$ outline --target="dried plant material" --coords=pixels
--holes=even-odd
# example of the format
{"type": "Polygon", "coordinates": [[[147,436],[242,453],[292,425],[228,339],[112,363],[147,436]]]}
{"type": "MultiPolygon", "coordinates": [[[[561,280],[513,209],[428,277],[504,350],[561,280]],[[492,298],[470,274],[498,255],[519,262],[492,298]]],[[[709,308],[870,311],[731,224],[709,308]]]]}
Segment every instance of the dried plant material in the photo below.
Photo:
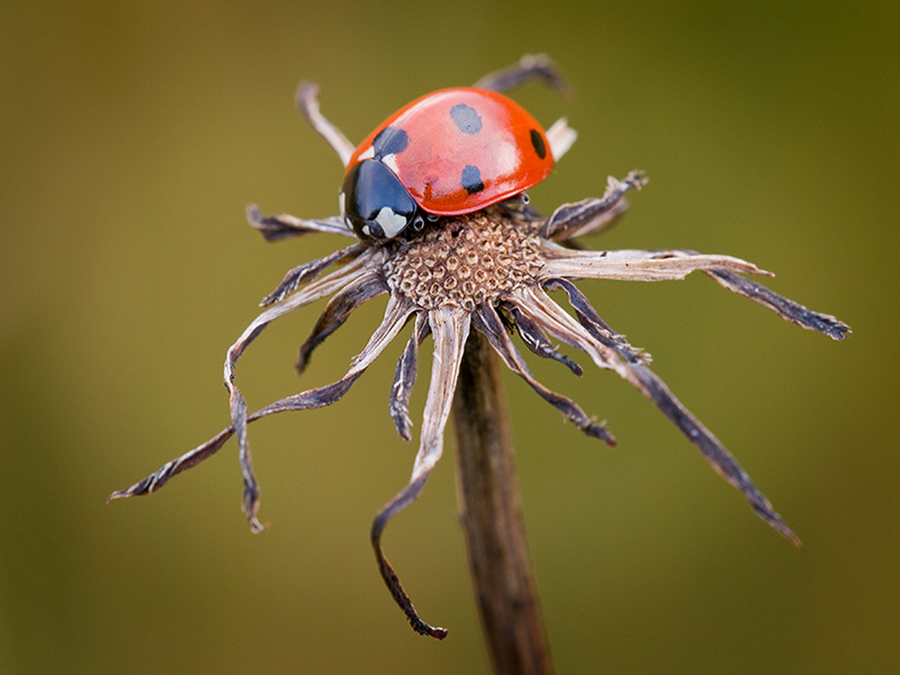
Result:
{"type": "MultiPolygon", "coordinates": [[[[367,245],[357,244],[296,269],[274,295],[282,296],[256,318],[229,350],[224,376],[231,395],[232,426],[130,488],[112,494],[111,499],[151,493],[174,476],[215,453],[233,433],[238,435],[240,462],[244,478],[244,509],[253,530],[263,529],[256,516],[259,505],[259,486],[253,471],[246,424],[276,412],[316,408],[335,403],[401,330],[411,315],[417,323],[399,362],[390,397],[390,413],[402,438],[411,438],[408,402],[415,377],[418,345],[431,333],[435,342],[435,359],[414,469],[409,484],[380,510],[373,525],[372,539],[382,576],[416,631],[440,638],[446,633],[421,621],[380,548],[381,534],[389,519],[416,499],[442,452],[443,436],[462,352],[470,326],[484,335],[506,365],[585,433],[613,445],[614,437],[569,398],[551,391],[535,380],[509,334],[512,329],[532,353],[561,362],[577,375],[582,369],[551,344],[549,335],[587,354],[599,368],[612,369],[654,403],[693,443],[718,474],[743,493],[756,513],[796,545],[799,541],[722,443],[679,402],[665,384],[647,368],[648,354],[632,346],[604,322],[572,280],[580,278],[642,280],[681,279],[693,271],[704,271],[725,287],[770,308],[788,320],[836,339],[844,338],[849,328],[833,317],[811,311],[737,274],[767,274],[752,264],[730,256],[704,255],[688,251],[575,251],[540,236],[550,219],[511,217],[502,208],[444,220],[411,239],[367,245]],[[384,320],[344,377],[336,383],[287,397],[250,415],[234,380],[234,366],[245,348],[275,318],[329,295],[333,296],[301,351],[301,370],[313,348],[344,323],[354,308],[385,292],[391,294],[384,320]],[[575,313],[575,319],[547,296],[546,291],[564,290],[575,313]],[[316,275],[340,261],[345,266],[316,281],[316,275]]],[[[601,217],[585,217],[584,202],[556,209],[554,231],[587,233],[608,224],[601,217]],[[579,224],[574,228],[560,214],[569,213],[579,224]]],[[[619,190],[616,202],[603,205],[604,213],[617,212],[625,191],[619,190]]]]}
{"type": "MultiPolygon", "coordinates": [[[[417,452],[409,482],[378,513],[372,525],[371,540],[382,577],[415,631],[441,639],[447,630],[426,624],[419,616],[382,550],[381,537],[390,519],[417,499],[443,452],[443,438],[469,333],[481,334],[504,363],[581,431],[612,446],[614,437],[571,399],[547,388],[535,379],[512,338],[517,334],[531,353],[560,362],[578,377],[583,369],[552,343],[555,339],[585,354],[599,368],[612,370],[646,397],[675,424],[717,473],[742,493],[758,516],[797,546],[800,541],[721,442],[676,397],[649,368],[650,356],[607,325],[573,281],[583,279],[609,279],[643,281],[678,280],[698,270],[712,277],[717,283],[770,309],[789,321],[841,341],[850,329],[832,316],[813,312],[740,275],[771,275],[748,262],[727,255],[707,255],[685,250],[650,251],[642,250],[598,251],[584,249],[573,239],[605,229],[626,211],[625,193],[647,184],[642,172],[634,171],[620,181],[610,177],[604,197],[559,206],[549,218],[541,217],[522,196],[470,214],[423,221],[400,237],[378,241],[359,241],[320,259],[295,267],[262,303],[265,308],[228,350],[223,377],[229,392],[232,424],[204,443],[129,488],[111,494],[110,500],[155,492],[173,477],[215,454],[232,435],[237,435],[243,483],[243,508],[254,533],[264,528],[257,518],[261,492],[253,468],[248,433],[249,423],[278,412],[318,408],[336,403],[371,364],[411,321],[414,325],[397,365],[389,397],[389,412],[402,439],[412,437],[408,403],[416,379],[419,347],[430,334],[433,341],[433,362],[417,452]],[[297,368],[302,372],[313,350],[344,323],[358,306],[385,293],[388,297],[384,318],[343,377],[334,383],[286,397],[251,414],[235,381],[235,366],[246,347],[275,319],[320,299],[331,298],[299,353],[297,368]],[[562,290],[575,316],[562,308],[547,293],[562,290]]],[[[355,237],[341,219],[303,220],[287,215],[263,216],[252,206],[247,219],[270,242],[318,232],[355,237]]],[[[315,85],[306,84],[297,94],[303,112],[347,164],[354,147],[319,111],[315,85]]],[[[498,88],[520,83],[523,67],[530,77],[543,77],[549,62],[538,57],[485,79],[480,86],[498,88]]],[[[562,123],[558,135],[560,147],[574,138],[562,123]]]]}

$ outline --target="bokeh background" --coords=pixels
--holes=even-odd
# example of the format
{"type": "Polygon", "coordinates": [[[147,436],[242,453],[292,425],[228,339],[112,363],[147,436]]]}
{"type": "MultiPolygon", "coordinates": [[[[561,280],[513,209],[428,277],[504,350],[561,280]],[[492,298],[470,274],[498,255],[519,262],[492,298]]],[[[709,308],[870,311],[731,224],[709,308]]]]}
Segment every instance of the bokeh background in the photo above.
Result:
{"type": "MultiPolygon", "coordinates": [[[[286,270],[341,244],[326,236],[267,245],[244,221],[245,205],[310,217],[333,215],[342,168],[325,143],[303,123],[292,102],[297,81],[318,80],[324,112],[356,141],[396,108],[431,89],[466,84],[528,52],[546,52],[559,62],[578,92],[566,100],[530,84],[515,96],[546,124],[565,114],[581,136],[552,177],[530,193],[539,209],[602,193],[607,175],[643,167],[652,179],[622,224],[589,243],[608,248],[680,247],[741,256],[777,273],[773,289],[851,323],[855,333],[842,344],[793,326],[701,277],[665,284],[583,283],[605,320],[655,356],[655,369],[736,455],[806,544],[799,552],[763,524],[653,407],[612,374],[592,370],[578,380],[556,364],[534,363],[537,376],[607,421],[621,443],[614,452],[583,436],[513,376],[507,379],[527,526],[556,666],[561,673],[900,673],[900,562],[897,260],[900,163],[900,7],[897,2],[478,3],[286,2],[37,2],[0,6],[0,673],[478,673],[487,671],[456,514],[453,443],[419,503],[396,519],[385,535],[387,552],[425,619],[451,628],[443,644],[413,635],[377,575],[367,537],[372,515],[407,479],[416,447],[397,438],[385,408],[399,341],[334,409],[274,417],[251,428],[267,531],[251,536],[240,510],[240,479],[234,443],[154,496],[105,505],[105,498],[214,434],[229,421],[220,368],[224,353],[286,270]]],[[[317,306],[278,321],[248,351],[237,374],[251,407],[337,379],[380,319],[381,300],[361,309],[318,352],[301,381],[291,368],[296,350],[317,316],[317,306]]],[[[424,357],[414,404],[420,414],[430,360],[424,357]]]]}

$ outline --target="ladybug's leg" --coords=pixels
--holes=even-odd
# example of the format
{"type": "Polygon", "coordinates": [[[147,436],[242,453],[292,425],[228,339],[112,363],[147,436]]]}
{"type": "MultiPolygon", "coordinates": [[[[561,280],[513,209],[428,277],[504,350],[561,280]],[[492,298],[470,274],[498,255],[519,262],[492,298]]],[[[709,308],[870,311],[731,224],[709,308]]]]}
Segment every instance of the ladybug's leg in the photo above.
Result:
{"type": "Polygon", "coordinates": [[[579,202],[562,205],[555,210],[542,228],[541,237],[558,241],[563,241],[592,232],[600,231],[612,225],[629,207],[624,195],[630,189],[640,189],[648,182],[642,171],[632,171],[621,181],[609,176],[606,193],[602,199],[586,199],[579,202]]]}
{"type": "Polygon", "coordinates": [[[316,84],[308,82],[302,82],[298,88],[296,99],[297,104],[301,112],[307,120],[322,137],[328,142],[338,155],[344,166],[346,167],[355,148],[337,127],[326,119],[319,111],[318,88],[316,84]]]}
{"type": "Polygon", "coordinates": [[[570,85],[563,77],[554,63],[544,55],[525,55],[515,64],[507,68],[489,74],[477,81],[473,86],[477,88],[500,92],[505,92],[523,85],[533,79],[540,80],[561,94],[570,90],[570,85]]]}

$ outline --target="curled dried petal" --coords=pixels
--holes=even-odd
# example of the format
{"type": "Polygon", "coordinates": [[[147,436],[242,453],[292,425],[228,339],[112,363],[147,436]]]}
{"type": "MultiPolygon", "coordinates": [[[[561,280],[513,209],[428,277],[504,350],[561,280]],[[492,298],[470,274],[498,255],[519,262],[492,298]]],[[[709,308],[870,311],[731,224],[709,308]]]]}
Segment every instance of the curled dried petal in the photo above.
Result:
{"type": "Polygon", "coordinates": [[[371,540],[382,577],[395,600],[404,612],[414,630],[418,633],[441,639],[448,633],[445,629],[432,626],[422,621],[381,548],[381,537],[384,529],[391,518],[409,505],[419,496],[430,473],[442,455],[444,431],[450,410],[465,344],[470,329],[470,314],[458,307],[444,306],[427,313],[434,341],[434,353],[431,378],[424,414],[419,448],[409,483],[380,510],[373,522],[371,540]]]}
{"type": "Polygon", "coordinates": [[[343,165],[347,167],[355,147],[344,135],[339,129],[320,113],[318,97],[318,86],[311,82],[301,82],[296,93],[296,102],[300,111],[315,130],[325,139],[338,155],[343,165]]]}
{"type": "Polygon", "coordinates": [[[505,92],[523,85],[531,80],[538,80],[562,94],[571,93],[571,86],[561,73],[557,65],[544,54],[529,54],[522,57],[518,62],[507,68],[493,72],[477,81],[472,87],[499,92],[505,92]]]}
{"type": "Polygon", "coordinates": [[[575,203],[563,204],[553,212],[541,229],[540,234],[546,239],[561,241],[604,230],[615,222],[629,208],[624,196],[629,189],[640,189],[648,182],[642,171],[631,171],[622,182],[609,176],[607,192],[602,199],[586,199],[575,203]]]}
{"type": "MultiPolygon", "coordinates": [[[[288,301],[262,313],[248,328],[242,337],[229,350],[224,369],[225,383],[230,395],[230,405],[232,420],[239,445],[239,456],[244,484],[244,510],[251,528],[255,533],[264,528],[255,517],[259,506],[259,486],[253,471],[251,454],[246,432],[246,406],[242,394],[234,383],[234,368],[237,360],[246,346],[262,329],[271,319],[269,313],[277,314],[272,310],[279,310],[295,299],[291,297],[288,301]]],[[[414,308],[407,299],[390,297],[383,321],[373,334],[365,348],[355,359],[346,377],[351,377],[365,370],[392,340],[401,329],[414,308]]]]}
{"type": "MultiPolygon", "coordinates": [[[[106,501],[149,494],[161,488],[173,477],[195,466],[216,453],[235,433],[235,425],[230,425],[209,440],[163,466],[154,473],[128,488],[113,492],[106,501]]],[[[338,402],[362,373],[353,371],[336,382],[279,400],[246,417],[247,424],[267,416],[283,411],[313,409],[331,405],[338,402]]]]}

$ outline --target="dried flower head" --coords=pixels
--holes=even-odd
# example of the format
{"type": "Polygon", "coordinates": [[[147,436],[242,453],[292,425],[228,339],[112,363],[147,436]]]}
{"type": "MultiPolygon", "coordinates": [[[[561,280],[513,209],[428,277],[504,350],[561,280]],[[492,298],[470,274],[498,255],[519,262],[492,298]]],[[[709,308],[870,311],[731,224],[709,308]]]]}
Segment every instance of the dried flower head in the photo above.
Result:
{"type": "MultiPolygon", "coordinates": [[[[573,282],[578,279],[676,280],[700,270],[722,286],[771,309],[785,319],[841,341],[850,329],[834,317],[811,311],[740,275],[770,275],[751,263],[726,255],[707,255],[685,250],[588,251],[573,243],[574,238],[603,230],[626,211],[625,193],[647,184],[642,172],[632,171],[622,181],[610,177],[604,197],[563,205],[545,218],[528,205],[524,195],[470,214],[428,220],[393,240],[359,240],[340,217],[306,221],[288,215],[262,216],[254,206],[248,209],[248,221],[270,241],[319,232],[354,238],[352,245],[293,269],[261,304],[265,308],[228,350],[223,376],[230,395],[232,424],[211,439],[169,463],[134,486],[111,494],[110,499],[148,494],[162,487],[169,479],[216,453],[232,435],[237,435],[244,488],[242,505],[254,533],[264,528],[257,519],[260,491],[252,465],[246,425],[276,412],[316,408],[336,403],[410,321],[414,326],[399,360],[389,399],[389,411],[402,438],[410,439],[409,398],[416,377],[418,348],[428,335],[432,335],[434,358],[417,453],[410,480],[377,514],[370,532],[381,574],[415,631],[442,639],[447,632],[421,621],[381,549],[380,538],[389,519],[416,500],[443,451],[443,438],[466,341],[472,329],[483,334],[505,364],[584,433],[614,446],[614,437],[572,400],[545,387],[534,378],[513,338],[517,334],[527,349],[540,357],[554,359],[581,376],[581,367],[559,351],[554,339],[583,352],[600,368],[613,370],[650,400],[685,434],[719,475],[744,494],[755,513],[795,544],[800,541],[719,440],[682,404],[648,367],[650,357],[608,326],[573,282]],[[344,376],[334,383],[281,399],[251,414],[235,382],[235,363],[246,348],[272,320],[327,296],[332,297],[300,351],[297,367],[302,372],[313,349],[344,323],[355,308],[383,293],[388,296],[384,318],[344,376]],[[573,312],[569,313],[547,294],[562,290],[573,312]],[[328,267],[342,266],[323,276],[328,267]]],[[[526,58],[513,68],[485,77],[476,86],[501,91],[536,76],[560,87],[562,82],[546,59],[526,58]]],[[[354,149],[341,132],[320,114],[314,85],[303,85],[297,93],[301,110],[346,164],[354,149]]],[[[557,159],[575,137],[562,123],[563,134],[547,134],[557,159]]]]}

